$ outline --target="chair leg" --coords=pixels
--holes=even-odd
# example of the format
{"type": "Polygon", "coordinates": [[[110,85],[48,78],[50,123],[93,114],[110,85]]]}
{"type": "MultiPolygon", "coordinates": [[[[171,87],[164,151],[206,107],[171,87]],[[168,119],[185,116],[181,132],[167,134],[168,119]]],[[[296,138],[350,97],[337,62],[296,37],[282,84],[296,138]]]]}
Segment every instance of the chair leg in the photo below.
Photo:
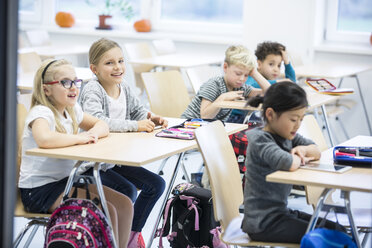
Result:
{"type": "Polygon", "coordinates": [[[168,157],[164,159],[159,167],[157,174],[160,175],[164,175],[163,169],[165,165],[169,158],[170,157],[168,157]]]}
{"type": "Polygon", "coordinates": [[[345,127],[343,123],[338,116],[336,116],[336,120],[339,122],[341,129],[342,129],[347,140],[350,139],[350,138],[345,127]]]}
{"type": "Polygon", "coordinates": [[[34,225],[34,226],[28,238],[25,243],[24,248],[28,248],[32,241],[39,227],[39,225],[34,225]]]}
{"type": "Polygon", "coordinates": [[[184,179],[189,183],[191,183],[191,181],[187,173],[184,162],[184,159],[182,159],[181,163],[181,167],[184,175],[183,176],[182,178],[184,179]]]}
{"type": "Polygon", "coordinates": [[[28,247],[30,242],[31,242],[39,226],[44,226],[47,224],[48,220],[49,219],[41,220],[34,220],[36,219],[29,221],[21,231],[16,238],[13,244],[13,246],[14,248],[18,247],[18,246],[23,238],[30,228],[30,227],[34,226],[34,227],[26,242],[24,247],[28,247]]]}

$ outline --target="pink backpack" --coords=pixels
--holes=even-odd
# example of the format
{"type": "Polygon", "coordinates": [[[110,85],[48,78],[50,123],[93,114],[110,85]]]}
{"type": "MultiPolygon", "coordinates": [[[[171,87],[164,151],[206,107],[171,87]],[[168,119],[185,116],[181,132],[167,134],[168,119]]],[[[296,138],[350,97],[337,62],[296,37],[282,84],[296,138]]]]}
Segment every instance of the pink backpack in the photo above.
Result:
{"type": "Polygon", "coordinates": [[[110,248],[114,247],[112,232],[107,218],[102,211],[98,208],[96,204],[87,197],[89,199],[83,199],[71,198],[64,200],[58,208],[52,213],[47,226],[44,248],[85,248],[89,247],[106,248],[110,248]]]}

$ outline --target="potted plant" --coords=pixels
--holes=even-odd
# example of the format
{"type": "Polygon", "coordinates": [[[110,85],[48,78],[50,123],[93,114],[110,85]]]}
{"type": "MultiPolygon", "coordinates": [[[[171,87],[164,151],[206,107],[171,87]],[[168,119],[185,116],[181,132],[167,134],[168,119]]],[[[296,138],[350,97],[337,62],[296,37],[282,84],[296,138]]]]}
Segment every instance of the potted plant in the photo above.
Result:
{"type": "MultiPolygon", "coordinates": [[[[98,1],[105,4],[101,8],[100,6],[101,13],[99,16],[99,25],[96,29],[112,29],[112,26],[107,24],[106,21],[107,19],[112,17],[112,13],[116,12],[120,12],[127,20],[130,20],[133,16],[134,14],[133,9],[130,3],[126,0],[106,0],[102,1],[98,1]]],[[[86,2],[90,5],[95,5],[92,0],[86,0],[86,2]]]]}

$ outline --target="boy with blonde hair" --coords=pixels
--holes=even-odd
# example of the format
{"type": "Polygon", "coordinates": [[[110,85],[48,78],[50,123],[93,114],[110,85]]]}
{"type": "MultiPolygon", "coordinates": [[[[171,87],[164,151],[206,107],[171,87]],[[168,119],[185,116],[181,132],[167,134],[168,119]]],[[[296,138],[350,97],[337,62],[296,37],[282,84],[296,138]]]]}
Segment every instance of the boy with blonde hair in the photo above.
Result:
{"type": "Polygon", "coordinates": [[[219,101],[243,99],[256,96],[264,93],[269,88],[270,84],[257,70],[256,60],[253,54],[245,47],[241,45],[231,46],[226,50],[224,63],[223,65],[224,75],[211,78],[200,87],[200,89],[180,118],[188,119],[193,118],[216,119],[226,121],[231,113],[232,109],[222,109],[216,106],[219,101]],[[257,81],[261,88],[262,89],[257,89],[245,84],[245,83],[249,75],[257,81]]]}

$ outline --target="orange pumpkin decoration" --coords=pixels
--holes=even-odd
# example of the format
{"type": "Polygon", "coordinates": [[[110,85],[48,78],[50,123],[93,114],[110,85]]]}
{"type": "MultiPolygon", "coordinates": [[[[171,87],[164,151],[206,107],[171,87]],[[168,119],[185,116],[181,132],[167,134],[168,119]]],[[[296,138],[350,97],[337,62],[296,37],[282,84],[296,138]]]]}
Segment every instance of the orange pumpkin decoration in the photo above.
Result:
{"type": "Polygon", "coordinates": [[[142,19],[137,21],[134,23],[134,29],[138,32],[150,32],[151,30],[151,24],[150,20],[146,19],[142,19]]]}
{"type": "Polygon", "coordinates": [[[67,12],[58,12],[55,17],[55,20],[58,26],[63,27],[72,27],[74,25],[75,21],[75,20],[72,14],[67,12]]]}

